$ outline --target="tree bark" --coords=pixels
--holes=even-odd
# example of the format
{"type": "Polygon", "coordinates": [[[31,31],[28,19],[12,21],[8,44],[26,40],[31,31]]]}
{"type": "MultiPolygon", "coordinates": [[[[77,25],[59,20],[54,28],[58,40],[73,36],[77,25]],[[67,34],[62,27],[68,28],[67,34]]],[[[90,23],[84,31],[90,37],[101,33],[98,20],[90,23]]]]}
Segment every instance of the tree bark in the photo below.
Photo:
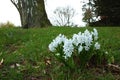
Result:
{"type": "Polygon", "coordinates": [[[23,28],[38,27],[46,27],[51,26],[50,20],[49,22],[45,9],[45,7],[44,0],[12,0],[10,1],[14,4],[18,11],[20,15],[21,20],[21,24],[23,28]]]}

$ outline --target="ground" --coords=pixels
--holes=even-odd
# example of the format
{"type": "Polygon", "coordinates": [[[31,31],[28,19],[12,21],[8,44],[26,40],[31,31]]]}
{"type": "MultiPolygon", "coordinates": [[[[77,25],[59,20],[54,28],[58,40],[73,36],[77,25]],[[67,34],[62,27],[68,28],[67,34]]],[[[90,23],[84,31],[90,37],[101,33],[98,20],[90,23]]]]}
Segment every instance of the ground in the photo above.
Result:
{"type": "MultiPolygon", "coordinates": [[[[59,34],[61,33],[62,34],[67,35],[67,37],[71,37],[74,33],[79,33],[77,32],[81,31],[83,32],[86,28],[90,30],[94,29],[89,27],[82,28],[78,28],[60,27],[51,27],[49,28],[35,28],[31,29],[13,28],[0,28],[0,80],[45,80],[120,80],[120,75],[117,73],[115,74],[110,71],[111,70],[105,71],[103,70],[105,69],[98,68],[94,68],[86,69],[83,71],[79,70],[71,72],[67,71],[66,69],[62,68],[63,64],[59,63],[52,54],[49,50],[48,47],[49,43],[59,34]]],[[[97,31],[98,29],[99,37],[99,42],[101,43],[101,47],[105,50],[111,52],[111,53],[114,57],[114,64],[120,66],[120,46],[119,48],[120,42],[120,28],[118,27],[96,27],[97,31]]]]}

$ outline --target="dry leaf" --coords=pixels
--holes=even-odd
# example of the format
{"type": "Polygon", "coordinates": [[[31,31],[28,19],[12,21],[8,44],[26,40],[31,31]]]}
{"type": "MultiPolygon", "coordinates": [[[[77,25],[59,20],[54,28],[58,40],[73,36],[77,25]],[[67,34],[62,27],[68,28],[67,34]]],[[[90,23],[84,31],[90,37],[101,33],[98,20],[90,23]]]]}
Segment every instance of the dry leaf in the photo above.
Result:
{"type": "Polygon", "coordinates": [[[50,58],[46,58],[45,61],[46,66],[47,65],[51,65],[51,59],[50,58]]]}
{"type": "Polygon", "coordinates": [[[19,67],[20,67],[20,64],[16,63],[16,66],[19,67]]]}
{"type": "Polygon", "coordinates": [[[109,64],[108,67],[111,72],[119,74],[118,73],[120,74],[120,69],[119,65],[109,64]]]}
{"type": "Polygon", "coordinates": [[[11,68],[15,68],[15,65],[14,64],[9,67],[11,68]]]}
{"type": "Polygon", "coordinates": [[[2,57],[2,60],[0,62],[0,66],[3,64],[4,60],[2,57]]]}

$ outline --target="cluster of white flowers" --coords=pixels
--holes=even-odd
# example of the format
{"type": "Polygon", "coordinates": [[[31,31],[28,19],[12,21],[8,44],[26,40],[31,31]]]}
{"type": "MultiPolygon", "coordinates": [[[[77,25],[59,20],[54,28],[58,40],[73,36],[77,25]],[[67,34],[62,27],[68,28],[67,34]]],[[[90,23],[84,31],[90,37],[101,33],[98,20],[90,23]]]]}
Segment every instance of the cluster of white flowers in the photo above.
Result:
{"type": "MultiPolygon", "coordinates": [[[[77,50],[83,50],[83,44],[86,51],[88,51],[90,47],[91,46],[93,41],[92,34],[87,30],[86,29],[84,33],[79,32],[78,34],[74,34],[73,37],[72,41],[73,39],[73,43],[74,45],[79,47],[79,49],[77,50]]],[[[82,51],[78,51],[80,52],[82,51]]]]}
{"type": "Polygon", "coordinates": [[[96,42],[98,39],[98,33],[96,29],[93,29],[93,32],[91,32],[87,30],[84,31],[84,33],[79,32],[78,34],[74,34],[72,38],[73,39],[68,39],[63,35],[60,34],[53,40],[54,41],[49,44],[49,50],[52,52],[56,52],[56,49],[58,46],[59,45],[63,42],[63,51],[65,55],[66,56],[62,56],[65,57],[66,60],[69,56],[70,58],[73,52],[74,54],[74,51],[75,47],[74,49],[75,45],[78,49],[78,54],[80,54],[83,50],[88,51],[89,51],[92,45],[93,45],[96,50],[100,49],[100,44],[97,42],[96,42]]]}
{"type": "MultiPolygon", "coordinates": [[[[89,50],[91,46],[92,44],[93,46],[93,42],[98,40],[98,33],[96,29],[94,27],[93,32],[91,32],[87,30],[84,31],[84,33],[79,32],[78,34],[74,34],[72,40],[73,40],[73,44],[76,46],[78,46],[78,51],[79,53],[82,52],[83,48],[87,51],[89,51],[89,50]]],[[[96,50],[100,49],[100,45],[97,41],[94,46],[96,50]]]]}
{"type": "Polygon", "coordinates": [[[69,57],[71,57],[72,54],[74,50],[74,45],[73,47],[72,40],[70,39],[66,39],[68,40],[65,40],[64,44],[63,49],[65,56],[64,55],[65,59],[69,57]]]}
{"type": "Polygon", "coordinates": [[[64,35],[60,34],[53,40],[54,41],[50,43],[49,46],[49,50],[53,52],[55,52],[57,47],[59,46],[57,45],[59,45],[67,39],[64,35]]]}

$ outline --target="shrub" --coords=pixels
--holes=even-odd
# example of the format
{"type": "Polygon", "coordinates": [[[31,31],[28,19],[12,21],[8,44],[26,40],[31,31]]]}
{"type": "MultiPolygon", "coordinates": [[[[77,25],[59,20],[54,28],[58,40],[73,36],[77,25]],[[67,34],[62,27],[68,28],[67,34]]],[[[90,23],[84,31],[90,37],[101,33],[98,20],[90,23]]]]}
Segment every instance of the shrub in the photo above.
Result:
{"type": "Polygon", "coordinates": [[[109,64],[107,63],[111,61],[109,59],[111,58],[110,54],[107,53],[101,50],[100,49],[101,46],[98,41],[98,33],[96,29],[92,29],[94,30],[90,32],[91,31],[85,30],[84,33],[79,32],[78,34],[74,34],[72,38],[70,39],[68,39],[65,35],[59,34],[49,45],[49,49],[59,61],[63,63],[65,66],[66,67],[72,70],[72,69],[76,69],[80,68],[82,69],[86,67],[87,66],[93,65],[95,66],[100,65],[104,63],[105,64],[109,64]]]}
{"type": "Polygon", "coordinates": [[[12,23],[8,21],[7,23],[2,23],[1,22],[0,27],[10,28],[8,27],[12,27],[16,26],[12,23]]]}

